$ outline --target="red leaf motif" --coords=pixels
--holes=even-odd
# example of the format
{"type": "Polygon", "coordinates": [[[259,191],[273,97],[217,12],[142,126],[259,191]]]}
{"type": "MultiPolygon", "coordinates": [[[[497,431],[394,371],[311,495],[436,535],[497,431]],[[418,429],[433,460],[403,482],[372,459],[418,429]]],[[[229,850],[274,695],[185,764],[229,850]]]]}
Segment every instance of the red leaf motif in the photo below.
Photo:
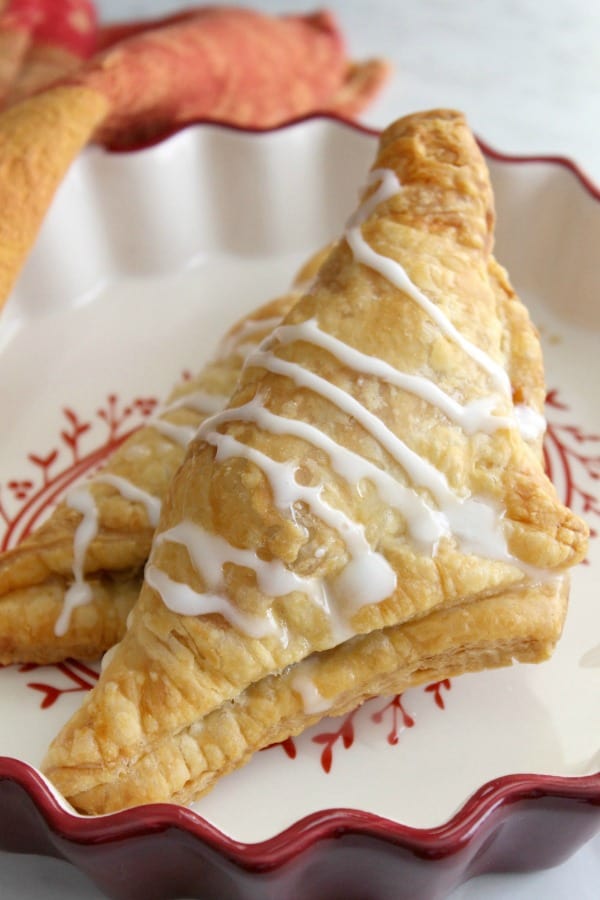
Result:
{"type": "MultiPolygon", "coordinates": [[[[55,664],[52,668],[66,677],[75,686],[63,688],[44,683],[30,682],[26,686],[45,694],[41,704],[41,709],[47,709],[54,705],[59,698],[65,694],[90,690],[98,679],[98,674],[86,664],[70,658],[64,662],[55,664]]],[[[24,664],[18,671],[28,672],[39,667],[34,664],[24,664]]]]}
{"type": "Polygon", "coordinates": [[[332,747],[339,737],[339,733],[323,733],[317,735],[312,738],[313,743],[324,744],[325,746],[320,758],[321,765],[325,773],[329,773],[331,769],[333,758],[333,754],[332,747]]]}
{"type": "Polygon", "coordinates": [[[353,720],[358,710],[353,710],[344,718],[340,727],[337,731],[331,732],[325,732],[315,735],[311,740],[317,744],[323,744],[324,748],[320,758],[322,769],[328,774],[331,770],[333,759],[333,749],[336,743],[341,739],[344,749],[349,749],[353,744],[355,735],[354,730],[353,720]]]}
{"type": "Polygon", "coordinates": [[[76,413],[68,408],[63,408],[63,413],[65,416],[71,423],[75,427],[77,427],[79,421],[76,413]]]}
{"type": "Polygon", "coordinates": [[[280,741],[280,745],[286,754],[290,759],[295,759],[297,755],[297,749],[294,741],[292,737],[288,737],[288,738],[281,742],[280,741]]]}
{"type": "Polygon", "coordinates": [[[415,721],[411,715],[405,710],[402,700],[402,694],[398,694],[380,710],[371,715],[371,720],[377,724],[382,722],[386,713],[390,710],[392,719],[391,728],[387,736],[388,743],[395,746],[399,741],[400,730],[404,728],[410,728],[415,725],[415,721]]]}
{"type": "Polygon", "coordinates": [[[32,453],[28,454],[28,459],[37,466],[43,469],[49,468],[56,459],[58,455],[58,451],[54,448],[47,456],[43,457],[32,453]]]}
{"type": "Polygon", "coordinates": [[[271,744],[261,749],[263,750],[269,750],[277,747],[281,747],[290,759],[295,759],[297,755],[297,749],[293,738],[288,736],[285,740],[271,744]]]}
{"type": "Polygon", "coordinates": [[[545,403],[550,406],[556,409],[565,410],[569,408],[558,400],[558,389],[553,389],[547,392],[545,403]]]}
{"type": "Polygon", "coordinates": [[[425,691],[433,694],[436,705],[441,709],[445,709],[444,700],[442,694],[442,689],[451,690],[451,683],[449,679],[444,679],[426,686],[425,691]]]}
{"type": "Polygon", "coordinates": [[[342,734],[343,746],[347,749],[351,747],[353,743],[354,739],[354,729],[351,718],[345,721],[343,725],[342,734]]]}
{"type": "Polygon", "coordinates": [[[77,692],[91,690],[92,684],[85,684],[82,682],[79,686],[68,688],[58,688],[51,685],[40,683],[28,683],[27,686],[28,687],[41,692],[45,695],[40,706],[41,709],[47,709],[54,705],[62,695],[77,692]]]}
{"type": "Polygon", "coordinates": [[[41,692],[45,695],[41,703],[40,708],[45,709],[49,708],[54,705],[54,704],[63,691],[53,686],[39,683],[28,683],[28,687],[41,692]]]}
{"type": "Polygon", "coordinates": [[[63,408],[63,413],[72,426],[72,431],[68,432],[64,430],[59,433],[62,439],[71,449],[76,462],[78,459],[78,452],[79,438],[91,428],[91,424],[88,422],[82,423],[74,412],[68,408],[63,408]]]}
{"type": "Polygon", "coordinates": [[[63,430],[60,433],[62,440],[66,443],[73,449],[76,443],[75,437],[68,433],[63,430]]]}
{"type": "Polygon", "coordinates": [[[326,774],[329,774],[331,770],[333,759],[332,745],[328,744],[321,755],[321,764],[323,769],[326,774]]]}
{"type": "MultiPolygon", "coordinates": [[[[546,470],[561,492],[561,498],[566,505],[585,515],[600,516],[600,497],[592,483],[600,481],[600,456],[596,452],[600,435],[589,433],[583,428],[577,425],[554,421],[548,422],[544,445],[544,453],[546,464],[546,470]]],[[[569,409],[556,401],[555,391],[552,398],[554,407],[558,409],[569,409]]]]}
{"type": "Polygon", "coordinates": [[[12,479],[12,486],[8,483],[1,488],[0,509],[0,549],[5,550],[15,546],[31,532],[48,509],[54,508],[69,487],[86,474],[93,471],[119,446],[141,426],[141,419],[146,418],[157,401],[150,397],[143,396],[127,406],[129,412],[135,411],[138,421],[118,434],[125,417],[117,415],[117,398],[114,393],[107,398],[106,409],[97,413],[98,418],[108,426],[108,435],[101,429],[100,439],[89,449],[81,446],[80,438],[87,433],[94,434],[98,419],[83,421],[71,407],[63,407],[61,411],[64,418],[62,430],[57,429],[59,440],[57,445],[46,453],[35,452],[27,453],[26,460],[37,469],[34,479],[12,479]],[[5,501],[10,499],[10,505],[5,501]]]}
{"type": "MultiPolygon", "coordinates": [[[[578,426],[570,426],[566,425],[561,428],[568,433],[579,443],[587,441],[591,441],[595,442],[600,441],[600,435],[591,434],[584,431],[578,426]]],[[[596,457],[597,460],[599,457],[596,457]]]]}

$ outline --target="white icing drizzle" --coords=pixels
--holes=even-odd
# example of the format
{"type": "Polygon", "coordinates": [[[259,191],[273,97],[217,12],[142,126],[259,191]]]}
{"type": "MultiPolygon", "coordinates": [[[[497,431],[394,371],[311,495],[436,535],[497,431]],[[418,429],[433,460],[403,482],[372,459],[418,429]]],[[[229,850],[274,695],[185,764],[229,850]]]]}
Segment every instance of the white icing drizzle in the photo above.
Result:
{"type": "MultiPolygon", "coordinates": [[[[89,488],[82,486],[70,492],[65,499],[65,504],[83,516],[75,531],[73,551],[73,581],[65,593],[62,610],[55,624],[55,634],[61,637],[68,629],[73,609],[90,602],[92,598],[92,591],[84,576],[84,563],[89,546],[98,534],[98,508],[94,497],[89,488]]],[[[154,528],[158,523],[161,506],[160,500],[124,478],[110,473],[100,473],[91,482],[104,483],[113,487],[126,499],[144,504],[149,522],[154,528]]]]}
{"type": "Polygon", "coordinates": [[[298,694],[301,698],[304,712],[308,715],[323,713],[331,708],[336,698],[327,699],[323,697],[319,691],[314,681],[311,673],[314,667],[311,661],[304,660],[299,666],[299,670],[292,676],[291,683],[292,690],[298,694]]]}
{"type": "Polygon", "coordinates": [[[393,259],[379,254],[363,239],[361,226],[379,204],[390,199],[401,191],[402,187],[396,175],[392,170],[376,169],[371,172],[367,182],[369,186],[379,181],[379,187],[361,206],[349,222],[345,236],[356,261],[376,271],[397,288],[409,296],[434,320],[444,335],[456,342],[466,354],[479,364],[491,377],[496,387],[504,394],[510,396],[511,388],[509,377],[503,367],[495,361],[485,352],[462,335],[438,306],[434,303],[411,281],[402,265],[393,259]]]}
{"type": "Polygon", "coordinates": [[[245,458],[262,469],[270,483],[275,504],[281,512],[293,515],[296,504],[304,503],[328,526],[339,533],[345,542],[351,558],[340,574],[331,581],[331,593],[344,605],[346,615],[365,605],[379,603],[394,592],[397,583],[396,574],[384,556],[372,549],[366,537],[363,526],[326,502],[323,496],[323,485],[312,486],[299,484],[294,476],[297,468],[294,464],[274,460],[254,448],[240,442],[231,436],[212,431],[203,435],[204,439],[217,448],[216,459],[245,458]]]}
{"type": "Polygon", "coordinates": [[[107,484],[113,487],[126,499],[131,501],[140,503],[145,507],[149,523],[154,527],[158,524],[161,508],[161,502],[158,498],[146,491],[138,487],[128,480],[119,476],[109,473],[103,473],[94,477],[94,482],[107,484]]]}
{"type": "Polygon", "coordinates": [[[403,467],[413,482],[427,488],[437,501],[442,501],[448,497],[450,491],[445,475],[408,446],[390,430],[384,422],[360,403],[354,396],[315,373],[293,362],[281,358],[270,352],[260,351],[252,355],[248,363],[289,378],[299,387],[306,388],[323,397],[347,415],[353,418],[385,448],[403,467]]]}
{"type": "Polygon", "coordinates": [[[81,514],[82,518],[75,531],[73,557],[73,571],[74,581],[65,593],[63,607],[60,614],[55,623],[54,631],[57,636],[63,636],[68,630],[72,613],[75,608],[90,602],[92,595],[91,588],[84,579],[83,567],[88,546],[97,534],[98,514],[94,498],[86,488],[80,487],[70,492],[67,496],[65,502],[68,507],[81,514]]]}
{"type": "Polygon", "coordinates": [[[491,433],[500,428],[514,428],[516,423],[512,417],[492,415],[498,399],[492,397],[481,397],[465,405],[460,404],[427,377],[402,372],[382,360],[361,352],[321,329],[315,319],[310,319],[296,325],[282,325],[274,331],[273,338],[283,345],[299,341],[303,341],[322,348],[333,355],[342,363],[355,371],[379,378],[420,398],[439,409],[453,422],[459,425],[465,433],[470,435],[480,431],[491,433]]]}
{"type": "Polygon", "coordinates": [[[187,585],[173,580],[169,575],[152,563],[148,563],[145,572],[145,580],[161,597],[166,606],[178,614],[188,616],[198,616],[214,613],[220,614],[236,629],[254,638],[263,638],[273,634],[281,637],[281,630],[274,617],[271,609],[267,609],[263,615],[252,615],[244,612],[222,594],[214,593],[198,593],[187,585]]]}
{"type": "Polygon", "coordinates": [[[324,588],[320,579],[302,577],[286,567],[282,561],[276,559],[269,561],[261,560],[255,551],[248,549],[235,547],[222,537],[209,532],[201,526],[189,520],[185,520],[158,535],[155,542],[156,548],[165,542],[174,542],[185,546],[196,569],[202,576],[211,591],[223,588],[223,566],[228,563],[255,571],[257,586],[261,592],[271,596],[282,596],[298,591],[308,594],[325,607],[327,603],[324,588]]]}
{"type": "Polygon", "coordinates": [[[181,408],[189,409],[202,415],[211,415],[217,413],[225,407],[229,398],[225,395],[209,393],[201,390],[198,390],[178,398],[162,409],[161,416],[181,408]]]}
{"type": "Polygon", "coordinates": [[[355,212],[349,219],[347,223],[347,228],[353,228],[360,227],[374,212],[378,206],[401,192],[401,186],[395,172],[390,169],[379,168],[371,170],[366,180],[366,187],[377,185],[376,190],[367,198],[363,201],[355,212]]]}
{"type": "Polygon", "coordinates": [[[193,438],[196,432],[196,428],[192,426],[174,424],[163,419],[155,419],[147,424],[166,437],[184,447],[188,445],[193,438]]]}
{"type": "Polygon", "coordinates": [[[542,437],[546,431],[547,423],[545,417],[536,410],[524,404],[517,404],[515,407],[515,414],[520,433],[525,440],[535,441],[542,437]]]}
{"type": "Polygon", "coordinates": [[[298,483],[295,476],[298,467],[294,464],[275,460],[255,448],[239,441],[231,435],[210,431],[203,435],[206,441],[217,448],[216,460],[221,461],[233,458],[244,458],[261,468],[269,480],[273,493],[275,505],[282,512],[294,511],[298,504],[303,502],[330,527],[343,535],[351,553],[361,554],[370,550],[363,526],[356,522],[341,511],[329,505],[323,498],[323,485],[303,485],[298,483]]]}
{"type": "Polygon", "coordinates": [[[226,358],[234,353],[240,354],[244,359],[248,352],[256,346],[257,340],[252,341],[248,341],[248,338],[252,338],[262,334],[266,331],[271,332],[281,321],[281,316],[276,316],[259,319],[247,319],[231,334],[226,337],[222,342],[219,348],[217,356],[218,359],[226,358]]]}
{"type": "MultiPolygon", "coordinates": [[[[429,506],[425,499],[412,489],[401,484],[391,475],[357,453],[339,444],[315,426],[300,420],[290,419],[275,414],[262,405],[261,398],[257,396],[253,400],[242,406],[225,410],[210,420],[208,426],[212,431],[227,421],[251,421],[265,431],[280,435],[286,434],[297,437],[328,453],[332,468],[353,487],[366,477],[373,482],[382,498],[403,515],[412,538],[428,552],[434,552],[440,538],[449,532],[449,526],[443,514],[429,506]]],[[[326,552],[322,548],[314,554],[321,558],[326,552]]],[[[202,438],[205,430],[201,428],[197,434],[202,438]]]]}
{"type": "MultiPolygon", "coordinates": [[[[208,606],[213,605],[215,593],[221,596],[224,589],[223,566],[228,563],[251,570],[255,573],[257,586],[260,591],[270,597],[281,597],[298,591],[307,596],[321,608],[329,621],[332,633],[339,642],[354,634],[348,624],[348,611],[345,599],[338,603],[334,578],[332,592],[323,579],[301,576],[289,569],[279,560],[264,561],[254,551],[233,546],[223,538],[210,532],[188,519],[156,536],[154,545],[155,549],[167,541],[184,545],[195,568],[206,583],[207,592],[195,592],[183,594],[179,587],[164,581],[159,591],[166,606],[176,612],[181,610],[182,596],[187,608],[202,609],[202,597],[206,595],[208,606]]],[[[248,631],[245,622],[224,612],[230,623],[252,636],[256,636],[255,630],[248,631]]],[[[285,645],[288,639],[284,626],[280,624],[277,628],[280,641],[285,645]]]]}
{"type": "MultiPolygon", "coordinates": [[[[196,523],[186,520],[158,535],[155,541],[155,548],[166,542],[174,542],[185,546],[194,566],[205,582],[210,593],[224,590],[223,566],[228,563],[249,569],[255,573],[257,586],[260,591],[270,597],[285,596],[294,592],[302,592],[323,610],[341,640],[349,634],[343,613],[334,607],[323,579],[301,576],[287,568],[280,560],[264,561],[252,550],[234,547],[222,537],[211,533],[196,523]]],[[[170,596],[167,592],[163,597],[165,604],[171,608],[170,596]]],[[[280,636],[283,643],[287,643],[287,637],[280,626],[280,636]]]]}
{"type": "MultiPolygon", "coordinates": [[[[316,374],[292,362],[280,358],[271,353],[259,351],[248,362],[289,377],[299,386],[307,388],[324,397],[348,415],[353,417],[404,469],[415,484],[425,488],[432,494],[449,526],[448,530],[456,537],[465,550],[487,558],[507,561],[520,566],[519,561],[508,552],[501,524],[502,512],[483,500],[472,497],[460,498],[451,490],[443,473],[409,447],[389,429],[385,423],[359,403],[354,397],[316,374]]],[[[206,424],[211,426],[213,420],[209,419],[206,424]]],[[[204,438],[204,429],[199,432],[204,438]]]]}
{"type": "MultiPolygon", "coordinates": [[[[234,353],[240,356],[245,360],[250,353],[254,350],[259,342],[260,336],[266,332],[270,333],[281,324],[282,316],[273,316],[256,319],[246,319],[234,332],[227,335],[220,345],[216,359],[223,359],[234,353]]],[[[298,299],[312,288],[317,278],[313,277],[299,281],[295,281],[292,288],[286,296],[298,299]]]]}
{"type": "Polygon", "coordinates": [[[110,664],[115,655],[117,650],[118,644],[115,644],[110,648],[106,651],[102,657],[100,665],[101,672],[104,672],[105,670],[110,664]]]}

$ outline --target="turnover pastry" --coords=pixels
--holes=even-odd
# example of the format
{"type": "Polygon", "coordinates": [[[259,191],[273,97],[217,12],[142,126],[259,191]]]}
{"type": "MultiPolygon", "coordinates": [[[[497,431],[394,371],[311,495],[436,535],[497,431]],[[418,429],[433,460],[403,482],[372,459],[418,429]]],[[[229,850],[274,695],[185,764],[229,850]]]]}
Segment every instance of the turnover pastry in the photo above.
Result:
{"type": "Polygon", "coordinates": [[[69,657],[96,658],[123,636],[126,618],[141,588],[143,566],[147,559],[162,500],[170,480],[183,458],[186,446],[204,417],[223,407],[234,388],[245,356],[273,329],[298,298],[301,286],[314,276],[326,253],[326,249],[314,255],[299,273],[291,291],[260,308],[235,325],[223,341],[214,359],[194,378],[183,382],[174,389],[162,412],[125,441],[93,479],[71,490],[45,523],[17,547],[0,555],[0,664],[19,662],[51,663],[69,657]]]}
{"type": "Polygon", "coordinates": [[[587,526],[560,503],[540,461],[543,380],[538,339],[527,315],[492,256],[493,204],[486,166],[461,114],[438,110],[397,121],[385,131],[359,208],[313,284],[266,343],[248,357],[237,389],[226,409],[202,425],[166,495],[143,586],[124,639],[114,650],[98,684],[49,749],[44,770],[72,803],[85,812],[102,812],[152,799],[191,800],[265,744],[296,732],[327,712],[342,712],[376,693],[400,690],[419,681],[520,659],[534,661],[546,658],[560,634],[566,605],[566,571],[586,553],[587,526]]]}

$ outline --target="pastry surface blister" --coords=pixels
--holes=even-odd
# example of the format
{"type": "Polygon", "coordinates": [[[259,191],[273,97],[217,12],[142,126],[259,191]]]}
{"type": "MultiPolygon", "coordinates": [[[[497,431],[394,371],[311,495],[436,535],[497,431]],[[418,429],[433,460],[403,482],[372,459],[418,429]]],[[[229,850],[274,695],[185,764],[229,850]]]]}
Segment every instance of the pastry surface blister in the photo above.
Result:
{"type": "Polygon", "coordinates": [[[370,183],[342,241],[331,251],[316,280],[266,344],[249,357],[228,409],[202,425],[167,493],[145,580],[127,632],[96,687],[50,748],[45,769],[58,788],[83,811],[100,812],[153,799],[192,799],[266,743],[297,732],[321,715],[303,707],[293,677],[313,677],[331,712],[340,712],[376,693],[401,690],[420,681],[519,660],[545,659],[560,634],[566,605],[566,570],[584,557],[586,525],[560,503],[541,463],[541,412],[544,388],[539,342],[525,312],[493,257],[493,200],[484,162],[461,114],[439,111],[400,119],[383,134],[370,183]],[[335,686],[345,672],[354,672],[352,686],[335,686]],[[241,712],[234,723],[228,708],[239,704],[241,712]]]}

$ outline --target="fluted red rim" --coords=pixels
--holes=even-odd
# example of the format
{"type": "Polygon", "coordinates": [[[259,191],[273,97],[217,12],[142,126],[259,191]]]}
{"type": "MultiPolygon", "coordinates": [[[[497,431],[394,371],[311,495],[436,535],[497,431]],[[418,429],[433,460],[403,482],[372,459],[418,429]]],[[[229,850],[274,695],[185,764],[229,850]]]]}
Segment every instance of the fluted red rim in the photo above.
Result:
{"type": "MultiPolygon", "coordinates": [[[[303,124],[319,121],[330,122],[369,136],[378,137],[382,130],[334,113],[328,112],[307,114],[278,125],[267,127],[240,125],[216,119],[200,119],[180,125],[175,125],[154,137],[140,140],[124,148],[110,143],[106,144],[105,149],[112,154],[128,154],[149,149],[162,143],[177,134],[190,128],[201,126],[212,126],[244,134],[271,134],[303,124]]],[[[558,154],[513,154],[498,150],[476,134],[477,141],[485,156],[501,162],[514,163],[546,163],[560,166],[572,172],[590,195],[596,200],[600,201],[600,186],[570,157],[558,154]]]]}
{"type": "Polygon", "coordinates": [[[167,803],[145,805],[102,816],[86,817],[72,813],[63,807],[40,773],[22,761],[0,756],[0,779],[9,779],[22,787],[34,801],[49,828],[58,836],[81,845],[96,845],[131,839],[175,828],[190,834],[244,868],[259,871],[283,866],[318,842],[345,833],[353,833],[385,840],[418,855],[437,859],[454,854],[468,844],[480,827],[488,822],[492,828],[492,813],[517,802],[544,797],[565,799],[600,807],[600,774],[576,777],[517,774],[493,779],[477,790],[450,820],[434,828],[414,828],[368,812],[349,808],[324,809],[302,818],[272,837],[257,843],[246,843],[229,837],[189,808],[167,803]]]}

